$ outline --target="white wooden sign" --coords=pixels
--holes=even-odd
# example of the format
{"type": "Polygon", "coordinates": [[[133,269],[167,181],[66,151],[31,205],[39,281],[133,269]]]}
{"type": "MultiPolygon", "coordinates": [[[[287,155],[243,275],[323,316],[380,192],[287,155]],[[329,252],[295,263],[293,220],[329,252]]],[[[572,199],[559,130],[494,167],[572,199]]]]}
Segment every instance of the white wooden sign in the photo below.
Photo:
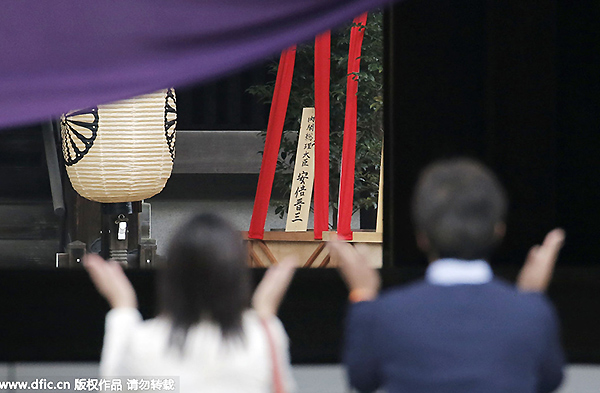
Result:
{"type": "Polygon", "coordinates": [[[303,108],[295,163],[289,203],[286,227],[286,232],[292,232],[307,231],[308,220],[310,211],[314,179],[314,154],[315,132],[315,112],[314,108],[303,108]]]}

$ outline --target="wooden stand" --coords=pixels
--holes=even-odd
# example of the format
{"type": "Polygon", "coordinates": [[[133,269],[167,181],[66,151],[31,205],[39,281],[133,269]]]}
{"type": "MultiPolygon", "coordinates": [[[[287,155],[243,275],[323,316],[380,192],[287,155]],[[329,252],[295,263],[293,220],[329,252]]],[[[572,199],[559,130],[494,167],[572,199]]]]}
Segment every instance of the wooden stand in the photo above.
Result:
{"type": "MultiPolygon", "coordinates": [[[[253,239],[248,239],[248,234],[245,230],[242,234],[247,243],[250,257],[249,263],[251,267],[267,267],[277,263],[287,256],[297,256],[299,267],[311,268],[337,267],[337,261],[331,259],[325,243],[333,233],[323,232],[323,241],[314,239],[313,231],[301,232],[291,232],[275,231],[265,232],[263,240],[253,239]]],[[[382,234],[375,232],[360,232],[353,232],[352,243],[366,259],[372,267],[379,269],[382,265],[382,234]]]]}

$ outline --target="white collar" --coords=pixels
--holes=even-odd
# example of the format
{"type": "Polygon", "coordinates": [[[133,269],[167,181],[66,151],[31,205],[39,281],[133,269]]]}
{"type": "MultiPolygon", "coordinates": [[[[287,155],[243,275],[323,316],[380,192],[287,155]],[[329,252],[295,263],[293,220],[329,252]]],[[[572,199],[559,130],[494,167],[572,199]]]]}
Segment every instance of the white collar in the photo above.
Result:
{"type": "Polygon", "coordinates": [[[425,278],[430,284],[446,286],[461,284],[483,284],[491,281],[493,277],[493,273],[488,263],[484,260],[470,260],[472,261],[448,258],[444,258],[432,262],[427,269],[425,278]]]}

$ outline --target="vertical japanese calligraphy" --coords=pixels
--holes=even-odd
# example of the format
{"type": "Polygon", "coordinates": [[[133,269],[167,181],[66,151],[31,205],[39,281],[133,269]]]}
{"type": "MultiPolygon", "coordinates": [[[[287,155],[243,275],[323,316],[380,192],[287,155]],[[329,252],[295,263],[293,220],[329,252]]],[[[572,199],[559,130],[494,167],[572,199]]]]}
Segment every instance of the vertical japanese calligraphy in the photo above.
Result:
{"type": "Polygon", "coordinates": [[[292,183],[288,211],[286,227],[287,232],[307,231],[308,221],[311,203],[314,179],[314,157],[315,135],[315,108],[304,108],[302,115],[292,183]]]}

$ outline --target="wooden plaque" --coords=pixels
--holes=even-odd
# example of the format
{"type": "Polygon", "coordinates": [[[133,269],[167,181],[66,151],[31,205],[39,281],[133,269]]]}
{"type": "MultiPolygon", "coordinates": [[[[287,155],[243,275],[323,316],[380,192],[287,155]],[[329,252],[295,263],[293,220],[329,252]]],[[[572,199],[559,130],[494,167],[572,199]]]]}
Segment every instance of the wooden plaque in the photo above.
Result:
{"type": "Polygon", "coordinates": [[[314,180],[314,154],[315,132],[315,108],[304,108],[302,115],[295,163],[289,203],[286,227],[286,232],[295,232],[307,230],[314,180]]]}

